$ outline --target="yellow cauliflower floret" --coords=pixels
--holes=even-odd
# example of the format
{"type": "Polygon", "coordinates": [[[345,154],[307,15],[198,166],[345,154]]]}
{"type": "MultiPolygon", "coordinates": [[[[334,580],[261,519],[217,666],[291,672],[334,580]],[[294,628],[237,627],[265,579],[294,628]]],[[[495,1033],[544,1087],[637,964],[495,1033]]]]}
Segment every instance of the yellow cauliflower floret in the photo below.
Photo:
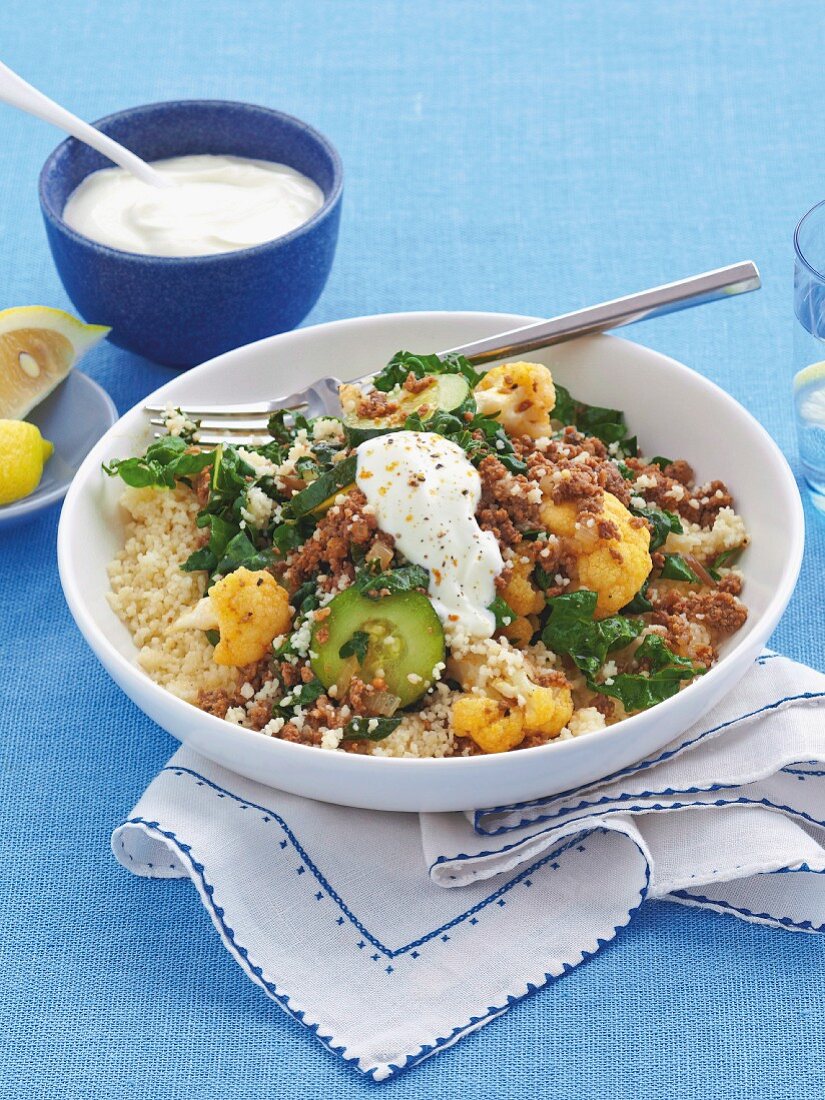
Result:
{"type": "Polygon", "coordinates": [[[217,664],[240,667],[256,662],[265,656],[274,638],[290,629],[291,617],[288,592],[266,570],[252,571],[242,567],[218,581],[209,591],[209,598],[217,618],[220,639],[214,650],[214,658],[217,664]]]}
{"type": "Polygon", "coordinates": [[[545,606],[545,596],[531,582],[529,578],[533,567],[532,561],[525,563],[518,561],[513,564],[512,571],[506,585],[501,592],[501,596],[518,616],[525,616],[541,612],[545,606]]]}
{"type": "Polygon", "coordinates": [[[577,523],[577,509],[573,502],[558,504],[548,500],[541,506],[541,520],[548,530],[564,539],[576,558],[575,586],[597,592],[596,617],[603,618],[616,613],[638,592],[651,570],[652,564],[649,552],[650,533],[647,526],[631,526],[632,515],[616,497],[609,493],[604,493],[602,517],[618,529],[618,537],[605,538],[599,535],[597,523],[592,527],[577,523]]]}
{"type": "Polygon", "coordinates": [[[532,669],[521,651],[491,639],[486,644],[485,653],[468,653],[458,658],[451,656],[448,666],[448,675],[471,693],[461,696],[452,706],[452,720],[454,732],[470,737],[486,752],[506,751],[520,743],[530,733],[540,734],[548,738],[555,737],[573,716],[572,692],[566,683],[546,686],[535,683],[531,675],[532,669]]]}
{"type": "Polygon", "coordinates": [[[520,648],[526,647],[530,642],[537,628],[528,617],[522,616],[517,616],[514,620],[501,630],[501,634],[520,648]]]}
{"type": "Polygon", "coordinates": [[[555,404],[556,396],[551,373],[548,368],[540,364],[525,362],[517,362],[493,367],[476,386],[474,394],[479,412],[486,416],[495,416],[510,435],[528,435],[534,438],[551,434],[550,416],[555,404]]]}
{"type": "Polygon", "coordinates": [[[524,738],[525,732],[521,716],[517,711],[508,711],[502,704],[490,698],[479,695],[462,695],[452,706],[452,721],[454,732],[459,735],[472,738],[486,753],[504,752],[518,745],[524,738]]]}
{"type": "Polygon", "coordinates": [[[545,686],[536,686],[527,697],[527,701],[524,710],[524,725],[527,732],[536,732],[556,736],[573,716],[572,694],[569,687],[545,686]]]}

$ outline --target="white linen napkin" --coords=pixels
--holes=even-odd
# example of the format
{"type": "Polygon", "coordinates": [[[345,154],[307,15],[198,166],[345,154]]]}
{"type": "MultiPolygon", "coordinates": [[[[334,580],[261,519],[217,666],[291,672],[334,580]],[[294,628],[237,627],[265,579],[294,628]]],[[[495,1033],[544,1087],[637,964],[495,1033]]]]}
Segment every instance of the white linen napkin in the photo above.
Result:
{"type": "Polygon", "coordinates": [[[191,878],[227,949],[250,978],[330,1049],[363,1073],[382,1081],[447,1047],[594,954],[624,926],[646,899],[661,898],[795,931],[825,932],[825,676],[766,650],[740,685],[714,712],[663,751],[597,784],[527,804],[460,814],[392,814],[335,807],[285,794],[241,778],[181,747],[150,785],[127,821],[113,832],[112,849],[125,868],[148,878],[191,878]]]}

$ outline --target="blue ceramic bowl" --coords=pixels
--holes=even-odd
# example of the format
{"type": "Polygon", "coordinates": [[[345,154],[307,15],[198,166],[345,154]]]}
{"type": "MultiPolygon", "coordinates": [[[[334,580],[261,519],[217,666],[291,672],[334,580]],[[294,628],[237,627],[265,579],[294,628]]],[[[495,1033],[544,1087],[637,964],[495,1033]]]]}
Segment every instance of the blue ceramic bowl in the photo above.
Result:
{"type": "Polygon", "coordinates": [[[314,180],[326,197],[321,209],[306,223],[285,236],[248,249],[199,257],[156,257],[124,252],[93,241],[68,227],[61,216],[69,195],[89,173],[111,165],[107,159],[73,138],[64,141],[49,157],[40,173],[39,196],[51,251],[62,282],[76,309],[86,321],[110,325],[112,342],[160,363],[184,369],[251,341],[295,328],[315,304],[327,280],[336,247],[342,191],[342,167],[336,150],[321,134],[291,116],[264,107],[226,101],[194,100],[151,104],[119,112],[96,122],[97,127],[148,161],[186,154],[229,154],[286,163],[314,180]]]}

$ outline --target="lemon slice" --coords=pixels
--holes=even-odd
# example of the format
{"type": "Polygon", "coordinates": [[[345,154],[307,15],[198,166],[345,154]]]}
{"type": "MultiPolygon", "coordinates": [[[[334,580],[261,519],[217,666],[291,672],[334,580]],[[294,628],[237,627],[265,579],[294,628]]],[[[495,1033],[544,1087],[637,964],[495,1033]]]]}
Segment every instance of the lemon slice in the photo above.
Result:
{"type": "Polygon", "coordinates": [[[108,334],[109,328],[98,325],[88,325],[64,311],[44,306],[29,306],[0,310],[0,418],[21,419],[62,381],[79,358],[108,334]]]}
{"type": "Polygon", "coordinates": [[[797,390],[814,382],[821,381],[825,381],[825,361],[819,361],[803,368],[796,373],[793,380],[794,390],[797,390]]]}
{"type": "Polygon", "coordinates": [[[44,465],[52,455],[54,449],[52,443],[44,439],[36,426],[25,421],[10,419],[0,419],[0,505],[7,504],[29,495],[38,485],[42,477],[44,465]]]}

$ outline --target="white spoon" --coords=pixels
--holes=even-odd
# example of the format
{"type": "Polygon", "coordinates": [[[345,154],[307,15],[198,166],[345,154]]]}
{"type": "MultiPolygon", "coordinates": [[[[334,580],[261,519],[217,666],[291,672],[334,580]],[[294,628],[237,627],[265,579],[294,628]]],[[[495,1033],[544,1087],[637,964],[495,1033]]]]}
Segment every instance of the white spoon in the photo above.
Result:
{"type": "Polygon", "coordinates": [[[169,188],[175,184],[133,153],[62,107],[29,84],[0,61],[0,100],[54,125],[96,150],[120,167],[128,171],[143,182],[159,188],[169,188]]]}

